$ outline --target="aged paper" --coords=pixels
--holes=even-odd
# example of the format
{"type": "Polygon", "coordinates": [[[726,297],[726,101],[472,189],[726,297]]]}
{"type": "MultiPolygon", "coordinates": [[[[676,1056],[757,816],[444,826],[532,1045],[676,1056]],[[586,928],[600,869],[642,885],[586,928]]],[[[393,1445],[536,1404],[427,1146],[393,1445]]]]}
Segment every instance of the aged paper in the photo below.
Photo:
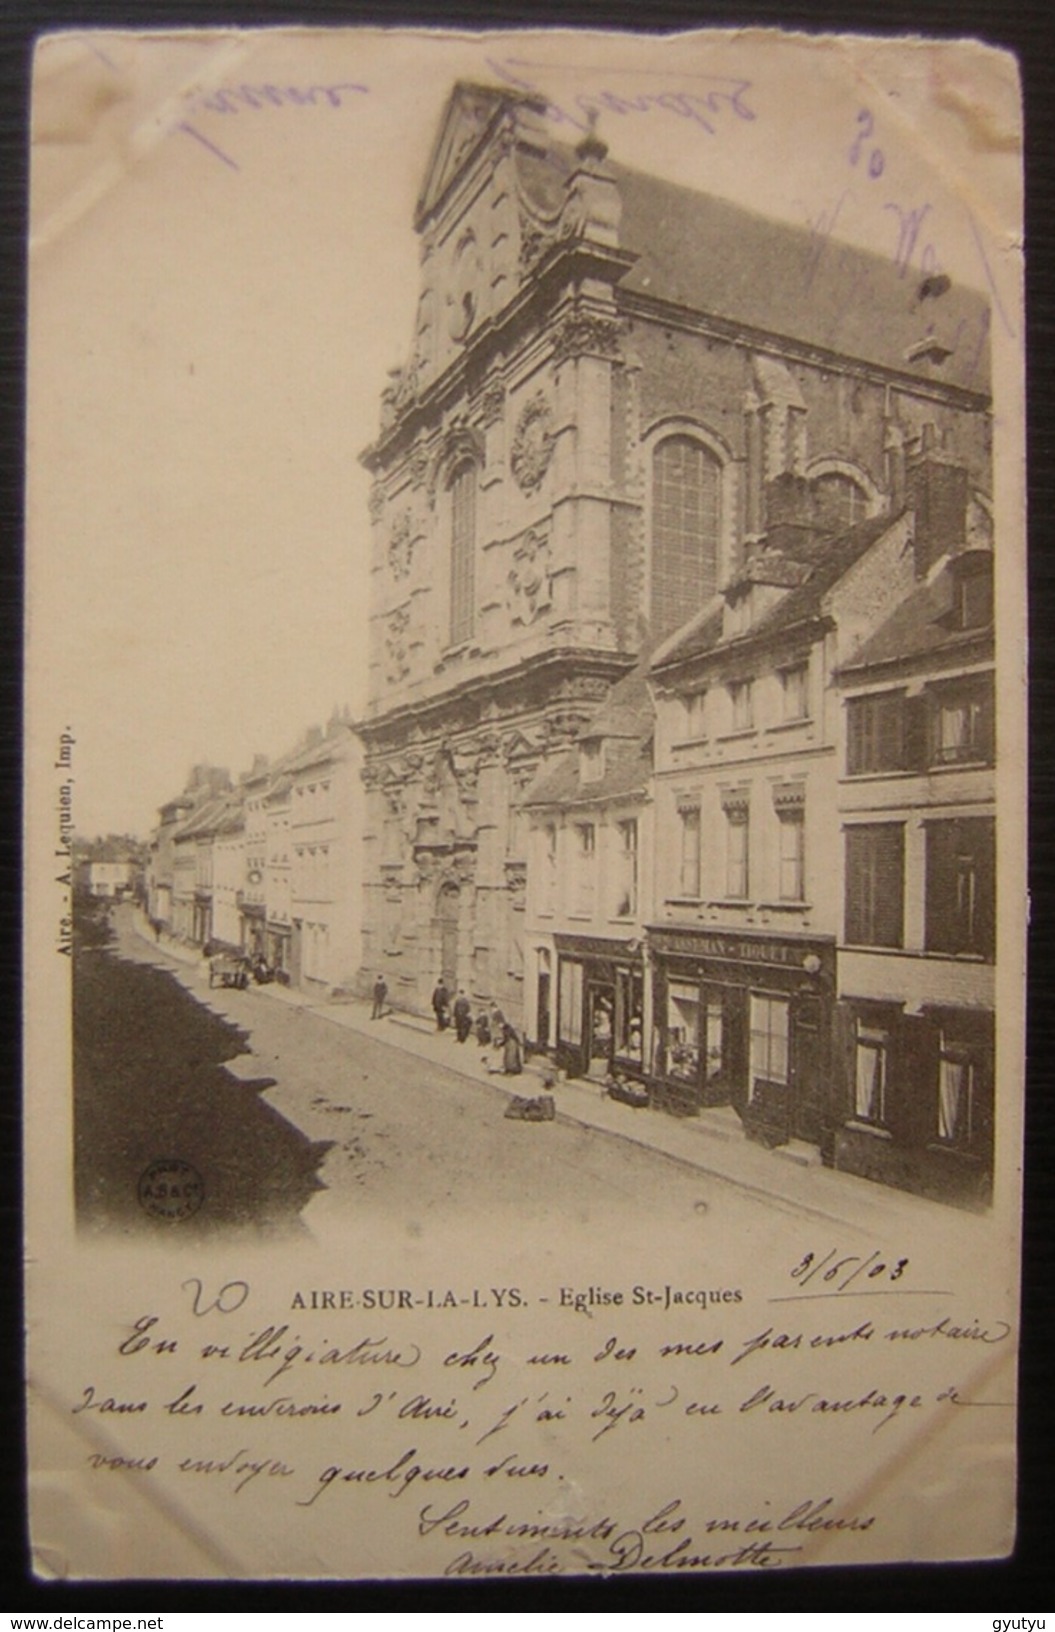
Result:
{"type": "Polygon", "coordinates": [[[62,34],[39,41],[34,68],[29,330],[26,1196],[31,1532],[41,1578],[386,1578],[735,1571],[1004,1556],[1013,1548],[1024,945],[1024,453],[1020,109],[1015,62],[977,43],[705,33],[670,39],[553,33],[280,32],[62,34]]]}

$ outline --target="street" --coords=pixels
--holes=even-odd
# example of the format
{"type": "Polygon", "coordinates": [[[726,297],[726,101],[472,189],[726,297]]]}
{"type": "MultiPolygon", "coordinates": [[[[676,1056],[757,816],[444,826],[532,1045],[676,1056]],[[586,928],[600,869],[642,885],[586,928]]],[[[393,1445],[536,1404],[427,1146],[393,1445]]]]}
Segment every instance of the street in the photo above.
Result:
{"type": "MultiPolygon", "coordinates": [[[[570,1122],[526,1123],[504,1119],[508,1096],[487,1080],[473,1042],[461,1049],[449,1033],[450,1060],[481,1080],[417,1057],[385,1040],[388,1022],[379,1023],[377,1040],[266,988],[208,990],[207,966],[180,963],[136,934],[130,907],[116,909],[110,946],[80,949],[75,969],[77,1197],[82,1227],[172,1229],[171,1220],[145,1209],[137,1188],[149,1164],[163,1158],[188,1162],[201,1177],[205,1200],[180,1230],[239,1228],[266,1235],[303,1231],[324,1194],[328,1209],[354,1205],[410,1228],[461,1207],[493,1219],[512,1211],[523,1230],[555,1216],[577,1228],[632,1209],[643,1218],[689,1224],[711,1239],[756,1222],[765,1201],[648,1149],[570,1122]]],[[[537,1079],[525,1077],[523,1092],[536,1092],[537,1079]]]]}

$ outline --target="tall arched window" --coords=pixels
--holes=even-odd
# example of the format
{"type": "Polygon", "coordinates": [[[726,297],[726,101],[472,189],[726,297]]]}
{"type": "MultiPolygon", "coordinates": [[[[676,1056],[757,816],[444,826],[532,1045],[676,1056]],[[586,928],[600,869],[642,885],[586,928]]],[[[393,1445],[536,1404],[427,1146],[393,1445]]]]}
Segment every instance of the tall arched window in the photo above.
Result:
{"type": "Polygon", "coordinates": [[[654,448],[653,461],[650,622],[653,638],[663,638],[693,615],[716,591],[719,554],[721,466],[714,454],[701,442],[685,433],[667,437],[654,448]]]}
{"type": "Polygon", "coordinates": [[[472,636],[474,620],[474,585],[476,469],[471,460],[465,460],[456,467],[449,484],[451,513],[450,602],[450,639],[452,646],[460,643],[472,636]]]}

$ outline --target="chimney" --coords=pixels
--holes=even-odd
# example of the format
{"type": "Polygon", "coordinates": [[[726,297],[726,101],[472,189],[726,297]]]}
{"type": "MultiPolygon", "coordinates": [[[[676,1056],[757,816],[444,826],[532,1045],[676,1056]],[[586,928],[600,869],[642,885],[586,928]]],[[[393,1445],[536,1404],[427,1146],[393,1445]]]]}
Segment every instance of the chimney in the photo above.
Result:
{"type": "Polygon", "coordinates": [[[766,483],[764,498],[765,526],[762,543],[766,551],[777,551],[793,559],[809,559],[817,534],[812,494],[809,483],[804,476],[786,470],[766,483]]]}
{"type": "Polygon", "coordinates": [[[964,467],[935,453],[931,426],[924,429],[920,455],[908,468],[906,481],[908,502],[915,511],[915,571],[918,578],[924,578],[938,559],[962,550],[966,544],[967,509],[969,496],[968,473],[964,467]]]}

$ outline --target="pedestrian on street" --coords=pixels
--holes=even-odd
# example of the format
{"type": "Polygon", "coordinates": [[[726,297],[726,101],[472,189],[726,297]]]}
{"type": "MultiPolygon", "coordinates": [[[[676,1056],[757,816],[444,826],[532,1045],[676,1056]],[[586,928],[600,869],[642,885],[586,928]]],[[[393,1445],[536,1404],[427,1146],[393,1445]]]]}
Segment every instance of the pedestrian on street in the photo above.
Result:
{"type": "Polygon", "coordinates": [[[522,1048],[519,1036],[514,1026],[506,1021],[503,1045],[503,1072],[507,1075],[520,1075],[523,1068],[523,1057],[522,1048]]]}
{"type": "Polygon", "coordinates": [[[375,1020],[383,1017],[385,1000],[387,996],[387,985],[382,974],[379,973],[373,987],[373,1006],[371,1019],[375,1020]]]}
{"type": "Polygon", "coordinates": [[[432,995],[432,1006],[435,1014],[437,1030],[441,1032],[445,1030],[449,1024],[450,1016],[450,995],[441,974],[432,995]]]}
{"type": "Polygon", "coordinates": [[[470,1001],[465,993],[464,989],[460,989],[453,1008],[453,1013],[458,1043],[464,1043],[468,1037],[472,1027],[472,1014],[470,1001]]]}

